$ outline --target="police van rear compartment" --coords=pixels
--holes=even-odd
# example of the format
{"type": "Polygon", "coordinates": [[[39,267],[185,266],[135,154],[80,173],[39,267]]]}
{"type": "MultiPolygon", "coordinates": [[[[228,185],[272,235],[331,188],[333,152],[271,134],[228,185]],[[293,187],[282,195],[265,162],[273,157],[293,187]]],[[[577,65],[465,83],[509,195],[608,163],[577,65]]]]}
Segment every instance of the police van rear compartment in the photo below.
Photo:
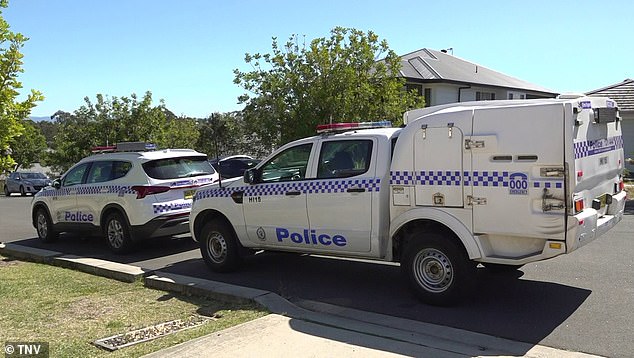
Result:
{"type": "Polygon", "coordinates": [[[573,143],[567,162],[574,163],[569,174],[569,192],[570,202],[567,238],[567,252],[570,252],[588,243],[603,234],[622,219],[626,198],[623,181],[624,156],[621,123],[616,103],[608,98],[581,97],[576,108],[572,108],[573,123],[570,125],[573,143]]]}

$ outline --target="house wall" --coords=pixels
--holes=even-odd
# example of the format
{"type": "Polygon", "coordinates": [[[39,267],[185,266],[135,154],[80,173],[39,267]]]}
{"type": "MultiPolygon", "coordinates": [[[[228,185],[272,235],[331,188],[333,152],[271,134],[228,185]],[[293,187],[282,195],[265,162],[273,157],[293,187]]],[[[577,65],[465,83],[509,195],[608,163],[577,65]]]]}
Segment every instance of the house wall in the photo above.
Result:
{"type": "Polygon", "coordinates": [[[532,95],[535,97],[544,97],[531,94],[530,92],[524,92],[505,89],[493,89],[489,87],[463,86],[448,84],[440,84],[433,83],[429,84],[423,84],[420,91],[424,93],[424,89],[427,88],[431,89],[431,100],[428,105],[432,106],[460,102],[476,101],[477,97],[477,92],[488,93],[495,93],[495,100],[505,100],[509,98],[509,93],[513,93],[513,99],[520,99],[522,94],[526,98],[532,95]]]}

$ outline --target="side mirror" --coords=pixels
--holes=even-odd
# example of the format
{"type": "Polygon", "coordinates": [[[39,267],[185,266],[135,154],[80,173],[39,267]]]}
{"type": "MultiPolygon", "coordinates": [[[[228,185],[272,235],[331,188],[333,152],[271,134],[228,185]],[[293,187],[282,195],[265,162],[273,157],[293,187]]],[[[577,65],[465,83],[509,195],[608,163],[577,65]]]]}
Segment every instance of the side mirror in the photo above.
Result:
{"type": "Polygon", "coordinates": [[[249,169],[245,171],[243,177],[243,181],[248,184],[253,184],[255,181],[256,176],[255,173],[255,169],[249,169]]]}
{"type": "Polygon", "coordinates": [[[55,179],[52,184],[52,185],[55,189],[59,189],[61,186],[61,181],[59,179],[55,179]]]}

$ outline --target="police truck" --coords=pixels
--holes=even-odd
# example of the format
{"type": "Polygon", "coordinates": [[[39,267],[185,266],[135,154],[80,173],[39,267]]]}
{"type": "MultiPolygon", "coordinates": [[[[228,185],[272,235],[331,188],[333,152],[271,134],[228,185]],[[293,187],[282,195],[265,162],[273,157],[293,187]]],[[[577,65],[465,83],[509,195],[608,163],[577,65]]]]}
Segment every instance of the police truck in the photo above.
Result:
{"type": "Polygon", "coordinates": [[[468,296],[475,286],[477,268],[504,270],[570,253],[602,235],[622,219],[626,198],[623,181],[624,159],[621,125],[617,104],[612,99],[601,97],[562,96],[554,99],[464,102],[412,110],[404,113],[404,127],[394,129],[389,122],[339,123],[317,126],[318,135],[286,144],[239,178],[200,188],[195,195],[189,223],[193,239],[199,242],[203,260],[212,271],[223,272],[236,270],[245,256],[260,250],[281,251],[398,262],[414,293],[426,304],[451,305],[468,296]]]}

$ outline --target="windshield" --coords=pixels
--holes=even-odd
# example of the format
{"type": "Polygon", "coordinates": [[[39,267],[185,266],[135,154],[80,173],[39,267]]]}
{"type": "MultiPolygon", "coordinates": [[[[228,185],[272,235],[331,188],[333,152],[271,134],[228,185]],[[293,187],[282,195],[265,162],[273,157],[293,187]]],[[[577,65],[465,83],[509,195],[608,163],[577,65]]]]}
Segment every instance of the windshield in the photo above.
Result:
{"type": "Polygon", "coordinates": [[[195,156],[191,157],[182,157],[159,159],[144,163],[142,166],[147,175],[155,179],[174,179],[191,177],[214,174],[215,171],[205,156],[195,156]]]}
{"type": "Polygon", "coordinates": [[[47,179],[46,175],[45,175],[41,173],[22,173],[21,176],[21,178],[26,179],[47,179]]]}

